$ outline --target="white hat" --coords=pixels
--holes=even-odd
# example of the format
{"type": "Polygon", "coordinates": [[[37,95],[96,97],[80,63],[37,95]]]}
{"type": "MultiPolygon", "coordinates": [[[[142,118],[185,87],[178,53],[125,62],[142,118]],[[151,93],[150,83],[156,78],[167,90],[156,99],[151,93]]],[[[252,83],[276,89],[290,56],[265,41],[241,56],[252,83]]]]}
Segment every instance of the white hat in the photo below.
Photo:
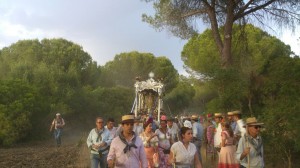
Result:
{"type": "Polygon", "coordinates": [[[183,127],[192,128],[192,124],[191,121],[185,120],[183,125],[185,126],[183,127]]]}
{"type": "Polygon", "coordinates": [[[60,113],[56,113],[56,116],[60,116],[61,114],[60,113]]]}

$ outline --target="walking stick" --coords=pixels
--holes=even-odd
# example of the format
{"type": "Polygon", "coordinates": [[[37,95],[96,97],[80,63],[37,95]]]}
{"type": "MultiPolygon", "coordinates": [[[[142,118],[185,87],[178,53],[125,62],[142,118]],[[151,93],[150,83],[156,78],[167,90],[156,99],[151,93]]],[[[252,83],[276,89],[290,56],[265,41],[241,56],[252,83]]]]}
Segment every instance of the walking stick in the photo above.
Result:
{"type": "MultiPolygon", "coordinates": [[[[248,125],[246,125],[246,139],[245,137],[246,141],[246,146],[250,148],[248,138],[249,134],[248,136],[248,125]]],[[[248,165],[247,168],[250,168],[250,151],[249,154],[247,156],[248,165]]]]}

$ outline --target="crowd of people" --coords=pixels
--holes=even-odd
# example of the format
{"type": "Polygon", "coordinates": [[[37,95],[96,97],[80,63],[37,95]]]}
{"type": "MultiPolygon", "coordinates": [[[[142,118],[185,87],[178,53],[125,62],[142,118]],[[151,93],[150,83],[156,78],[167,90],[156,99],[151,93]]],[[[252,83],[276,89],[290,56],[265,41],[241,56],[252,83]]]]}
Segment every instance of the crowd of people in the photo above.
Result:
{"type": "MultiPolygon", "coordinates": [[[[229,112],[225,115],[221,113],[208,114],[204,117],[195,115],[187,116],[180,116],[173,118],[162,115],[158,123],[155,117],[148,116],[136,117],[132,114],[122,116],[121,124],[116,128],[114,119],[110,118],[106,121],[106,126],[103,118],[99,117],[95,118],[95,123],[96,127],[91,130],[87,139],[87,145],[90,151],[91,168],[99,168],[114,167],[119,168],[152,168],[156,167],[163,168],[169,168],[173,167],[180,168],[202,168],[201,146],[206,145],[206,154],[218,159],[218,168],[263,168],[264,166],[262,138],[259,135],[260,129],[264,124],[257,121],[255,117],[247,118],[245,123],[242,119],[242,115],[240,111],[229,112]]],[[[59,113],[52,123],[50,131],[55,127],[55,137],[58,145],[60,145],[61,128],[63,127],[64,122],[59,113]]]]}

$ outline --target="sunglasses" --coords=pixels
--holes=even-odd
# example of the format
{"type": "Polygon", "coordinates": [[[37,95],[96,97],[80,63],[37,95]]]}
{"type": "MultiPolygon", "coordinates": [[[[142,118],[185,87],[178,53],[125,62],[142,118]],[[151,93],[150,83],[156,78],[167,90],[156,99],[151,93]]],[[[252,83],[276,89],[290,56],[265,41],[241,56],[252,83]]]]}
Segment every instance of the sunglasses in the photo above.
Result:
{"type": "Polygon", "coordinates": [[[96,122],[99,123],[103,123],[103,121],[101,122],[96,122]]]}
{"type": "Polygon", "coordinates": [[[250,126],[253,127],[256,129],[261,128],[261,126],[250,126]]]}
{"type": "Polygon", "coordinates": [[[135,124],[133,123],[125,123],[125,125],[130,126],[128,125],[132,126],[135,124]]]}

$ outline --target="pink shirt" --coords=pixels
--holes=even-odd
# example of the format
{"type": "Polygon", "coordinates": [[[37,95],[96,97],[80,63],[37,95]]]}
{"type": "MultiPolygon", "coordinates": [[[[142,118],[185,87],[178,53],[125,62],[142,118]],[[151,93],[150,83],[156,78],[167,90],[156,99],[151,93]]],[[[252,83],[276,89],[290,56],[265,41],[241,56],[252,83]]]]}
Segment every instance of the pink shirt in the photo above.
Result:
{"type": "MultiPolygon", "coordinates": [[[[118,135],[116,138],[114,138],[111,144],[109,152],[107,158],[107,160],[115,160],[115,168],[147,168],[148,166],[146,155],[144,149],[143,143],[140,137],[136,137],[135,145],[138,147],[136,148],[131,147],[130,149],[131,150],[126,153],[125,154],[123,150],[126,146],[120,139],[118,135]]],[[[131,143],[132,138],[128,143],[131,143]]]]}

